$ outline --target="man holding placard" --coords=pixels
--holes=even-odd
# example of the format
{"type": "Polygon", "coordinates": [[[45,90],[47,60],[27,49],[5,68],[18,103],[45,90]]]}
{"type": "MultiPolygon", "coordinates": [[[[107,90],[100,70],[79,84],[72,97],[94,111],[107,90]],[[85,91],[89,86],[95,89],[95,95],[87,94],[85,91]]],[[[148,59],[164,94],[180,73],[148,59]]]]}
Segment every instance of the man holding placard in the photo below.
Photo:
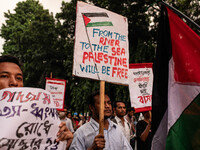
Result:
{"type": "MultiPolygon", "coordinates": [[[[23,74],[22,72],[20,63],[16,57],[10,56],[0,56],[0,90],[4,89],[5,88],[19,87],[23,87],[23,74]]],[[[57,142],[65,140],[71,140],[73,137],[72,133],[67,129],[65,123],[61,123],[59,126],[59,130],[57,134],[57,138],[56,140],[57,142]]],[[[23,109],[23,111],[28,111],[24,109],[23,109]]]]}
{"type": "Polygon", "coordinates": [[[74,138],[71,145],[70,150],[92,150],[96,149],[113,150],[132,150],[132,149],[129,143],[123,134],[120,130],[118,126],[109,119],[111,117],[112,113],[112,108],[111,101],[108,95],[106,94],[105,93],[104,104],[104,135],[100,134],[99,133],[99,119],[100,99],[100,92],[98,91],[96,92],[91,94],[88,98],[89,107],[92,113],[92,117],[89,122],[85,124],[78,129],[77,130],[74,135],[74,138]]]}

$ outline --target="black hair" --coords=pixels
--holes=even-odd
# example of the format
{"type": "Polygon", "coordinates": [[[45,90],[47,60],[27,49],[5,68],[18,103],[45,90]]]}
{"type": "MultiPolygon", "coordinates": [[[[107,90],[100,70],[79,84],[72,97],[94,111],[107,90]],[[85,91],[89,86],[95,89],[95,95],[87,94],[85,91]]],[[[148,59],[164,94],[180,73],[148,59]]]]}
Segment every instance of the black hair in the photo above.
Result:
{"type": "Polygon", "coordinates": [[[100,95],[100,91],[98,91],[100,90],[96,91],[88,95],[87,99],[88,105],[90,105],[94,106],[94,102],[95,104],[94,99],[94,98],[96,95],[100,95]]]}
{"type": "Polygon", "coordinates": [[[135,109],[133,107],[129,107],[127,110],[127,112],[129,112],[134,111],[135,113],[135,109]]]}
{"type": "Polygon", "coordinates": [[[19,66],[20,70],[22,66],[22,65],[18,58],[10,55],[3,55],[5,56],[0,56],[0,63],[7,62],[15,63],[15,64],[19,66]]]}
{"type": "MultiPolygon", "coordinates": [[[[90,105],[94,106],[95,102],[94,97],[98,95],[100,95],[100,91],[98,91],[100,90],[96,91],[88,95],[87,100],[88,105],[90,105]]],[[[110,97],[109,94],[108,95],[105,91],[105,95],[106,95],[110,97]]]]}
{"type": "Polygon", "coordinates": [[[125,104],[126,107],[126,103],[124,101],[116,100],[118,101],[114,101],[113,108],[116,108],[117,107],[117,103],[119,103],[120,102],[125,104]]]}
{"type": "Polygon", "coordinates": [[[69,111],[68,110],[67,115],[70,114],[72,115],[73,114],[69,111]]]}

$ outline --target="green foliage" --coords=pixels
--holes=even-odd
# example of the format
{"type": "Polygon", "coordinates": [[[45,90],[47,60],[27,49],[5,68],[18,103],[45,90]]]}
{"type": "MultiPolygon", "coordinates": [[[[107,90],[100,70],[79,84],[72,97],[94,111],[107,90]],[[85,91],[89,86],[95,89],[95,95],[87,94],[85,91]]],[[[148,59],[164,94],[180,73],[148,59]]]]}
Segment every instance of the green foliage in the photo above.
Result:
{"type": "MultiPolygon", "coordinates": [[[[200,25],[200,1],[198,0],[175,0],[171,1],[173,0],[168,0],[169,5],[170,4],[184,14],[194,21],[196,23],[199,25],[200,25]]],[[[186,21],[189,26],[200,35],[200,30],[198,30],[194,27],[195,26],[186,21]]]]}
{"type": "MultiPolygon", "coordinates": [[[[69,3],[63,1],[61,5],[61,12],[56,14],[55,18],[46,10],[43,7],[37,0],[27,0],[18,3],[15,9],[15,13],[10,13],[9,11],[5,14],[6,22],[1,29],[1,37],[5,38],[5,43],[3,47],[4,51],[3,55],[6,54],[10,54],[19,57],[24,64],[24,76],[25,86],[34,87],[44,87],[45,79],[52,72],[54,78],[61,78],[67,80],[66,93],[66,103],[73,111],[83,112],[88,110],[87,101],[87,95],[92,92],[100,88],[99,81],[97,81],[76,77],[72,77],[73,55],[73,50],[75,34],[76,6],[77,1],[73,0],[69,3]]],[[[129,43],[130,63],[138,63],[153,62],[155,53],[157,29],[160,7],[158,1],[152,0],[145,1],[139,0],[87,0],[87,2],[125,16],[128,18],[129,30],[129,43]]],[[[200,25],[200,2],[197,0],[168,0],[168,2],[176,8],[184,13],[195,21],[200,25]]],[[[116,85],[110,83],[106,83],[106,91],[110,96],[112,100],[122,100],[127,102],[130,107],[130,102],[128,86],[116,85]]]]}
{"type": "Polygon", "coordinates": [[[56,69],[62,63],[57,54],[56,50],[55,43],[57,39],[57,35],[55,31],[55,21],[52,15],[50,15],[48,10],[44,10],[37,0],[28,0],[23,2],[19,2],[14,10],[15,10],[15,13],[5,13],[5,17],[7,18],[6,23],[2,26],[1,31],[1,35],[6,41],[3,47],[4,49],[4,54],[8,54],[16,56],[24,63],[24,74],[25,78],[24,80],[25,86],[36,87],[44,87],[45,77],[49,76],[51,71],[53,70],[57,73],[61,72],[62,68],[56,69]]]}

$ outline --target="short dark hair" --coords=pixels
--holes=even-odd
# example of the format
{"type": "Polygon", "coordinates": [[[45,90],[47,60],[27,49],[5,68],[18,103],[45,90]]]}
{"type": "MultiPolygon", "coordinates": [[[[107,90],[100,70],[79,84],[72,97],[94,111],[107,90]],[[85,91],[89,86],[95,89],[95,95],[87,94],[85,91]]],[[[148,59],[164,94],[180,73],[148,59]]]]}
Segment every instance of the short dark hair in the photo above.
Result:
{"type": "Polygon", "coordinates": [[[94,99],[94,98],[96,95],[100,95],[100,91],[98,91],[100,90],[96,91],[88,95],[87,99],[88,105],[90,105],[94,106],[94,102],[95,104],[94,99]]]}
{"type": "Polygon", "coordinates": [[[116,108],[117,107],[117,103],[119,103],[120,102],[125,104],[126,107],[126,103],[124,101],[116,100],[118,101],[114,101],[113,108],[116,108]]]}
{"type": "Polygon", "coordinates": [[[73,114],[69,111],[68,110],[67,115],[70,114],[72,115],[73,114]]]}
{"type": "Polygon", "coordinates": [[[127,112],[129,112],[134,111],[135,113],[135,109],[133,107],[129,107],[127,110],[127,112]]]}
{"type": "MultiPolygon", "coordinates": [[[[94,106],[95,102],[94,97],[98,95],[100,95],[100,91],[98,90],[88,95],[87,100],[88,105],[90,105],[94,106]]],[[[105,91],[105,95],[106,95],[110,98],[109,94],[106,92],[105,91]]]]}
{"type": "Polygon", "coordinates": [[[3,55],[5,56],[0,56],[0,63],[7,62],[15,63],[15,64],[19,66],[20,70],[22,66],[22,65],[18,58],[10,55],[3,55]]]}

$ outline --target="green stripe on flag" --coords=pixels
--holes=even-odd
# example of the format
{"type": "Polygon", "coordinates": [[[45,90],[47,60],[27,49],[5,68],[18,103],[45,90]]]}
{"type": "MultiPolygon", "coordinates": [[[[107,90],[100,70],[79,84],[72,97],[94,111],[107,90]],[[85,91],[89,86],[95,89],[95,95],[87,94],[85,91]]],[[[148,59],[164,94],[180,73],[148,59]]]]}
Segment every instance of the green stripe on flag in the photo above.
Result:
{"type": "Polygon", "coordinates": [[[184,111],[176,122],[171,128],[169,131],[167,138],[166,145],[166,150],[200,150],[200,93],[194,100],[184,111]]]}
{"type": "Polygon", "coordinates": [[[113,26],[112,22],[92,22],[94,23],[89,23],[88,22],[87,27],[91,27],[104,26],[113,26]]]}

